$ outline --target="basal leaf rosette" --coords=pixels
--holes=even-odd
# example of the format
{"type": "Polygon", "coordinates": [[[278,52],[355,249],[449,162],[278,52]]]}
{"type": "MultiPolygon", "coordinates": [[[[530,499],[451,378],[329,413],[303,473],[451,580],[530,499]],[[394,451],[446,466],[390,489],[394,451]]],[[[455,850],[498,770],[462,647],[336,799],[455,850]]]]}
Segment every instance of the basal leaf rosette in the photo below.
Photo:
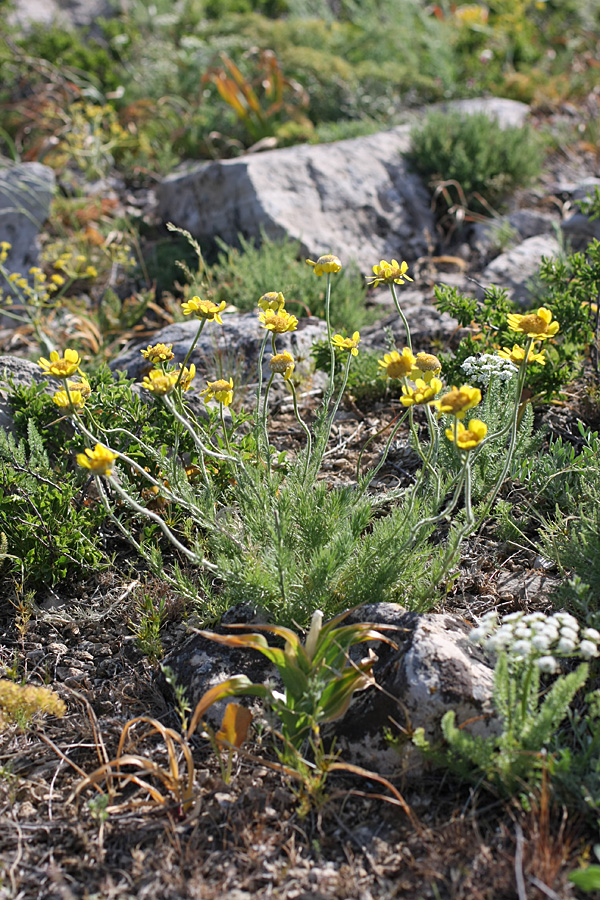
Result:
{"type": "Polygon", "coordinates": [[[340,334],[335,334],[332,338],[331,342],[334,347],[343,351],[349,351],[353,357],[358,355],[358,346],[361,340],[359,332],[355,331],[351,337],[344,337],[340,334]]]}
{"type": "Polygon", "coordinates": [[[456,441],[456,445],[460,451],[470,451],[480,444],[486,436],[488,431],[487,425],[479,419],[471,419],[468,423],[468,427],[464,426],[461,421],[457,422],[456,435],[454,428],[447,428],[445,431],[446,437],[452,442],[456,441]]]}
{"type": "Polygon", "coordinates": [[[314,272],[316,276],[321,276],[325,274],[336,274],[340,272],[342,268],[341,260],[336,256],[332,254],[327,254],[319,257],[317,261],[307,259],[306,263],[314,267],[314,272]]]}
{"type": "Polygon", "coordinates": [[[482,397],[480,389],[464,385],[459,388],[453,387],[451,391],[445,394],[437,400],[432,401],[431,405],[437,408],[439,414],[446,414],[455,416],[458,420],[462,420],[468,411],[478,405],[481,401],[482,397]]]}
{"type": "Polygon", "coordinates": [[[95,475],[101,475],[110,476],[112,473],[112,465],[119,455],[114,453],[102,445],[97,443],[94,449],[86,448],[85,452],[77,454],[77,462],[80,466],[89,470],[95,475]]]}
{"type": "Polygon", "coordinates": [[[378,365],[385,370],[387,377],[393,379],[401,379],[410,376],[414,368],[416,362],[416,358],[410,349],[405,347],[401,353],[395,350],[384,355],[383,359],[378,359],[378,365]]]}
{"type": "Polygon", "coordinates": [[[536,313],[530,313],[522,315],[518,314],[509,314],[507,318],[508,326],[510,330],[526,335],[527,337],[542,341],[552,338],[558,333],[560,327],[558,322],[553,320],[552,312],[544,307],[539,307],[536,313]]]}
{"type": "Polygon", "coordinates": [[[407,274],[408,264],[403,260],[400,264],[397,259],[392,259],[390,263],[385,260],[380,260],[380,264],[372,266],[374,275],[366,277],[370,286],[376,286],[382,284],[397,284],[402,285],[407,281],[411,282],[414,280],[407,274]]]}
{"type": "Polygon", "coordinates": [[[80,372],[81,358],[76,350],[66,349],[62,358],[57,351],[51,351],[49,360],[43,357],[38,360],[38,364],[46,373],[54,377],[64,379],[70,377],[78,371],[80,372]]]}

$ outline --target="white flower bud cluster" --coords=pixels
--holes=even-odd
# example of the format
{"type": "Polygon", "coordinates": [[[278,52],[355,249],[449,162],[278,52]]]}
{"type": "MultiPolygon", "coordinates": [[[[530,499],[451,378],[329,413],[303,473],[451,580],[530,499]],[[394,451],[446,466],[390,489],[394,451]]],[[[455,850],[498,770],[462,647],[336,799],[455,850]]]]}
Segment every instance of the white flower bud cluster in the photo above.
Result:
{"type": "Polygon", "coordinates": [[[540,612],[525,614],[520,612],[507,615],[500,622],[496,611],[491,611],[482,617],[479,624],[469,635],[470,640],[481,645],[489,651],[498,652],[505,651],[516,661],[529,660],[543,672],[553,673],[560,669],[556,658],[577,656],[587,659],[599,656],[600,632],[592,628],[585,628],[580,631],[579,624],[573,616],[567,613],[558,612],[548,616],[540,612]]]}
{"type": "Polygon", "coordinates": [[[482,354],[477,356],[471,356],[465,359],[461,366],[461,368],[469,382],[480,387],[487,387],[493,377],[505,382],[510,381],[518,372],[518,368],[511,361],[492,354],[482,354]]]}

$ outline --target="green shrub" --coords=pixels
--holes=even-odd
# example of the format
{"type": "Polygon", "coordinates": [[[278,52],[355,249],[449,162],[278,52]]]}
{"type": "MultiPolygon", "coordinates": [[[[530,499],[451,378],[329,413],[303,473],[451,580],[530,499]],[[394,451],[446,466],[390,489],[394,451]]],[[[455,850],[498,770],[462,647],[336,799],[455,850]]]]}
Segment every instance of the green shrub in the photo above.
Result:
{"type": "Polygon", "coordinates": [[[497,205],[518,187],[528,184],[540,172],[541,154],[540,140],[529,127],[516,127],[502,128],[496,120],[483,113],[464,115],[436,111],[429,114],[423,126],[412,132],[412,148],[409,156],[410,164],[435,187],[443,182],[454,181],[460,185],[468,208],[478,211],[485,211],[485,205],[478,199],[478,195],[491,206],[497,205]]]}

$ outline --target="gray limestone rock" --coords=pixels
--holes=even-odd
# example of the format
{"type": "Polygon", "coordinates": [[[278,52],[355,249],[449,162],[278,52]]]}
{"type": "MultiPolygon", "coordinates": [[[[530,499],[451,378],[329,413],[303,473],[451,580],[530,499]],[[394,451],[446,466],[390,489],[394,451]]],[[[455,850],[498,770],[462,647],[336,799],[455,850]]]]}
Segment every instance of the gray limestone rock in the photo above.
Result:
{"type": "Polygon", "coordinates": [[[99,17],[109,17],[115,13],[115,3],[110,0],[19,0],[14,11],[10,13],[9,20],[12,24],[16,24],[26,28],[34,23],[46,26],[56,25],[66,28],[93,26],[95,21],[99,17]]]}
{"type": "MultiPolygon", "coordinates": [[[[48,377],[36,363],[15,356],[0,356],[0,426],[8,431],[13,429],[13,418],[9,402],[10,384],[20,387],[26,387],[35,382],[39,383],[48,382],[48,377]]],[[[49,384],[45,390],[49,393],[53,393],[56,387],[49,384]]]]}
{"type": "MultiPolygon", "coordinates": [[[[431,293],[408,287],[398,287],[398,295],[402,310],[407,317],[414,347],[420,350],[437,338],[448,338],[458,327],[457,321],[447,314],[439,312],[433,304],[431,293]]],[[[396,311],[388,288],[378,290],[376,297],[377,302],[391,309],[390,314],[373,325],[361,329],[361,347],[366,349],[381,350],[386,348],[386,337],[384,329],[391,329],[398,344],[402,346],[406,343],[405,329],[401,320],[396,311]]]]}
{"type": "Polygon", "coordinates": [[[581,212],[577,212],[561,223],[561,228],[571,250],[579,252],[584,250],[592,240],[600,240],[600,219],[591,220],[581,212]]]}
{"type": "MultiPolygon", "coordinates": [[[[11,245],[4,267],[11,273],[17,272],[28,278],[29,268],[38,264],[38,247],[37,240],[40,229],[48,216],[55,185],[55,178],[53,170],[36,162],[19,164],[0,165],[0,241],[8,241],[11,245]]],[[[4,321],[14,324],[14,320],[4,317],[4,321]]]]}
{"type": "Polygon", "coordinates": [[[483,285],[492,284],[507,288],[509,293],[518,304],[526,305],[531,299],[530,283],[537,273],[542,257],[551,258],[557,256],[561,249],[558,241],[554,236],[545,234],[529,238],[518,245],[495,258],[486,268],[481,277],[483,285]]]}
{"type": "Polygon", "coordinates": [[[409,126],[403,126],[387,132],[323,145],[303,145],[202,164],[185,174],[168,176],[158,190],[159,212],[162,219],[188,229],[201,241],[218,237],[234,245],[239,234],[260,240],[262,232],[272,238],[293,237],[301,242],[301,253],[313,258],[334,251],[345,263],[354,258],[365,272],[381,258],[401,257],[411,261],[427,251],[427,233],[433,234],[434,226],[428,193],[417,175],[410,173],[401,154],[410,147],[409,126]]]}

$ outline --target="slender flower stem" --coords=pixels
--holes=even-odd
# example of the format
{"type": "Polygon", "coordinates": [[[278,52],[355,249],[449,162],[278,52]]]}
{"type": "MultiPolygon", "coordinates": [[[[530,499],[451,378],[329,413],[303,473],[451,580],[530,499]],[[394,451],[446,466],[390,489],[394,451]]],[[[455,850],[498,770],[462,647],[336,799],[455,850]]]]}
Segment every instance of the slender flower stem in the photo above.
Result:
{"type": "Polygon", "coordinates": [[[203,318],[200,322],[197,332],[193,340],[189,350],[187,354],[181,367],[177,381],[174,388],[178,388],[183,375],[185,369],[204,327],[205,323],[207,320],[203,318]]]}
{"type": "Polygon", "coordinates": [[[391,281],[390,287],[394,303],[397,311],[403,323],[405,329],[407,346],[412,352],[412,344],[410,328],[406,317],[402,309],[399,301],[397,295],[395,283],[391,281]]]}
{"type": "Polygon", "coordinates": [[[220,416],[225,445],[227,452],[231,455],[231,450],[228,437],[227,429],[225,423],[223,405],[222,401],[219,403],[220,411],[220,416]]]}
{"type": "Polygon", "coordinates": [[[332,342],[332,332],[330,318],[331,288],[331,273],[327,273],[326,293],[325,304],[325,314],[327,333],[327,339],[330,350],[330,367],[329,380],[326,394],[324,400],[324,408],[327,409],[333,393],[335,373],[335,351],[332,342]]]}
{"type": "Polygon", "coordinates": [[[306,450],[306,455],[303,474],[303,481],[306,480],[307,475],[312,453],[312,436],[310,430],[299,414],[296,389],[292,381],[288,379],[288,384],[290,388],[292,396],[295,416],[298,422],[304,431],[307,439],[306,450]]]}
{"type": "MultiPolygon", "coordinates": [[[[365,482],[361,490],[361,494],[365,492],[368,486],[375,477],[386,461],[390,446],[399,429],[402,425],[407,415],[408,411],[406,410],[395,424],[395,426],[389,436],[380,460],[374,469],[371,470],[365,478],[365,482]]],[[[363,454],[370,441],[382,433],[387,429],[382,429],[376,434],[371,436],[360,451],[357,467],[357,483],[360,478],[360,466],[363,454]]],[[[386,428],[393,424],[393,420],[386,428]]]]}
{"type": "Polygon", "coordinates": [[[346,387],[352,355],[349,351],[344,371],[344,374],[341,387],[335,403],[331,412],[328,417],[324,433],[319,440],[316,449],[316,457],[314,461],[315,472],[319,471],[325,450],[330,437],[334,419],[337,412],[346,387]]]}
{"type": "Polygon", "coordinates": [[[268,399],[274,376],[272,372],[266,387],[262,413],[261,412],[262,431],[265,442],[265,448],[267,463],[267,467],[270,477],[271,471],[271,458],[268,429],[268,399]]]}
{"type": "Polygon", "coordinates": [[[191,436],[198,450],[206,455],[216,459],[238,463],[239,461],[236,457],[218,452],[213,449],[208,447],[202,442],[190,423],[185,418],[181,416],[170,401],[167,395],[163,395],[162,400],[169,410],[188,432],[191,436]]]}

